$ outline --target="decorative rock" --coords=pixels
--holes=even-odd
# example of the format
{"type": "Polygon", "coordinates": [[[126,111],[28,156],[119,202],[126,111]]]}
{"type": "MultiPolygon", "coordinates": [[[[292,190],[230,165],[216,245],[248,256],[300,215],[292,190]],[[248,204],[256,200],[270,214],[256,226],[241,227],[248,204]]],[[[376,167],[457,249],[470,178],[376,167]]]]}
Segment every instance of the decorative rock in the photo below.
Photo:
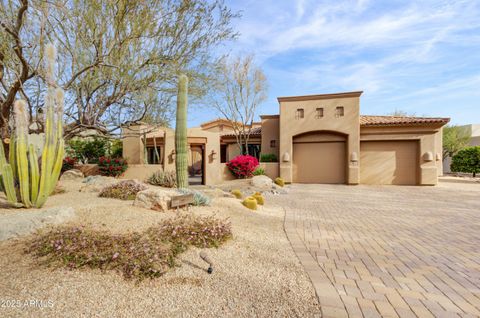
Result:
{"type": "Polygon", "coordinates": [[[60,180],[63,181],[69,180],[78,181],[82,180],[84,177],[83,173],[80,170],[76,169],[72,169],[66,171],[61,175],[60,180]]]}
{"type": "Polygon", "coordinates": [[[157,188],[152,188],[150,189],[144,190],[137,193],[136,198],[133,204],[136,206],[150,209],[165,212],[170,208],[171,198],[180,194],[174,190],[157,188]]]}
{"type": "Polygon", "coordinates": [[[74,217],[76,213],[72,207],[53,207],[39,211],[19,211],[4,215],[0,215],[0,224],[3,224],[0,228],[0,241],[19,236],[29,234],[40,228],[50,224],[57,224],[62,223],[74,217]]]}
{"type": "Polygon", "coordinates": [[[274,185],[273,181],[269,177],[264,175],[259,175],[261,176],[256,176],[252,177],[251,181],[251,185],[256,188],[258,188],[268,190],[272,189],[272,188],[274,185]]]}
{"type": "Polygon", "coordinates": [[[211,189],[205,189],[199,190],[203,193],[208,196],[212,198],[216,198],[225,197],[230,198],[234,198],[236,197],[232,194],[224,191],[218,188],[215,188],[211,189]]]}
{"type": "Polygon", "coordinates": [[[114,178],[114,177],[101,176],[95,175],[97,176],[89,176],[83,180],[83,183],[87,183],[80,190],[80,192],[99,192],[106,186],[110,185],[119,181],[119,180],[114,178]]]}

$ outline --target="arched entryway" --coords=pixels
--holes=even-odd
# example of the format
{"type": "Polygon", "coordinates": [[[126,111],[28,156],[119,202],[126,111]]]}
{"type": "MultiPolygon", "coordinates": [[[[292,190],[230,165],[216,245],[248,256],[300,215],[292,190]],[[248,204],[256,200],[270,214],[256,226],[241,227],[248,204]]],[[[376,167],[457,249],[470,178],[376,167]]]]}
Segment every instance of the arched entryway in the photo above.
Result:
{"type": "Polygon", "coordinates": [[[342,184],[346,183],[347,178],[346,167],[346,158],[347,136],[339,133],[327,131],[314,131],[295,136],[293,138],[293,182],[300,183],[319,183],[342,184]]]}

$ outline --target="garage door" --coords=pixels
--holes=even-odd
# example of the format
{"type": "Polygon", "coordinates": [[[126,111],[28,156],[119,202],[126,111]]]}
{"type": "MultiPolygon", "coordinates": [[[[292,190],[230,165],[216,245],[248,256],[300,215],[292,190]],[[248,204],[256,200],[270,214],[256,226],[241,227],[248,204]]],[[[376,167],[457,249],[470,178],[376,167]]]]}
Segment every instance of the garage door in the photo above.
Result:
{"type": "Polygon", "coordinates": [[[407,185],[413,185],[417,184],[418,158],[418,141],[362,141],[360,149],[360,182],[364,184],[384,184],[407,185]]]}
{"type": "Polygon", "coordinates": [[[302,183],[330,183],[334,184],[341,183],[346,183],[346,175],[345,171],[346,164],[345,141],[315,142],[294,142],[293,149],[293,182],[302,183]]]}

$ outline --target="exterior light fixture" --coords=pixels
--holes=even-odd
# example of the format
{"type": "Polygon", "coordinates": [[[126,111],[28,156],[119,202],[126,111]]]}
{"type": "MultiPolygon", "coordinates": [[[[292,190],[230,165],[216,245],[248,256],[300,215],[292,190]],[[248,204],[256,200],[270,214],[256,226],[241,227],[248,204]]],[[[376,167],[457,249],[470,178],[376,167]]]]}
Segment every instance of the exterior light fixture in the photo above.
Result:
{"type": "Polygon", "coordinates": [[[217,152],[214,150],[212,150],[210,154],[210,156],[212,160],[216,159],[217,152]]]}
{"type": "Polygon", "coordinates": [[[436,153],[436,161],[441,161],[442,159],[441,155],[438,153],[436,153]]]}
{"type": "Polygon", "coordinates": [[[433,157],[433,156],[432,152],[426,152],[423,156],[424,161],[430,162],[434,160],[433,157]]]}
{"type": "Polygon", "coordinates": [[[289,162],[290,160],[290,156],[288,152],[286,152],[284,153],[282,158],[284,162],[289,162]]]}
{"type": "Polygon", "coordinates": [[[358,156],[357,152],[352,152],[350,156],[350,161],[353,162],[358,162],[358,156]]]}

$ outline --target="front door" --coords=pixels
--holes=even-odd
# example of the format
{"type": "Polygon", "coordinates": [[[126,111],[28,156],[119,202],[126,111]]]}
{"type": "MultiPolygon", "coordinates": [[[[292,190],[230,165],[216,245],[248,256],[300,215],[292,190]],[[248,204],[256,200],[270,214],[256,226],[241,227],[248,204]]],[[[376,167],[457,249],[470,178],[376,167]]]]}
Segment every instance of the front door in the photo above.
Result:
{"type": "Polygon", "coordinates": [[[188,165],[189,183],[191,185],[198,185],[205,184],[204,167],[204,145],[190,145],[189,158],[188,162],[189,166],[188,165]]]}

